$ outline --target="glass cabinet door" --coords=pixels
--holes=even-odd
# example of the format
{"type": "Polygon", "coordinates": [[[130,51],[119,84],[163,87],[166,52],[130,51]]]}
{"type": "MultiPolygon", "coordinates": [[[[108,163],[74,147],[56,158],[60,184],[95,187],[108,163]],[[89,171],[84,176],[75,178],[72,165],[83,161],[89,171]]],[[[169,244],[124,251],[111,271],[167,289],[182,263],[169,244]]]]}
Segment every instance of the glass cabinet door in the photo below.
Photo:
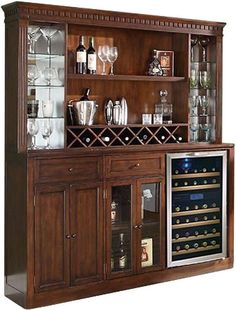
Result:
{"type": "Polygon", "coordinates": [[[139,269],[147,270],[155,268],[160,268],[163,263],[162,257],[166,254],[163,248],[163,243],[161,239],[161,230],[164,228],[160,225],[165,222],[161,220],[162,212],[162,205],[164,205],[162,199],[164,199],[163,190],[163,186],[162,179],[151,179],[143,181],[138,181],[138,191],[140,210],[140,224],[136,226],[139,232],[140,230],[140,237],[141,241],[139,241],[138,248],[139,249],[138,264],[139,269]]]}
{"type": "Polygon", "coordinates": [[[28,33],[27,78],[28,82],[27,93],[27,126],[28,150],[34,150],[55,149],[64,148],[64,92],[65,70],[65,30],[63,25],[57,24],[30,24],[28,27],[28,33]]]}
{"type": "Polygon", "coordinates": [[[116,276],[122,275],[124,272],[128,272],[132,270],[132,206],[133,184],[122,184],[120,185],[112,185],[110,189],[109,201],[108,206],[108,222],[110,218],[110,226],[111,232],[112,233],[108,232],[109,239],[109,245],[110,249],[109,253],[108,262],[111,261],[108,267],[108,271],[110,271],[111,275],[116,276]]]}

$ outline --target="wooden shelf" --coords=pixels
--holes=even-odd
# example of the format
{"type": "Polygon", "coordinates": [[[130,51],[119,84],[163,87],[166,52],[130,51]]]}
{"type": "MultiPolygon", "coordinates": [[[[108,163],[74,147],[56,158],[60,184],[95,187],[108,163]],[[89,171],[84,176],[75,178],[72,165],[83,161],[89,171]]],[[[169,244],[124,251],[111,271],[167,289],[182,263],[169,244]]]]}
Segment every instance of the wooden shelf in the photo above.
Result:
{"type": "Polygon", "coordinates": [[[118,81],[137,81],[164,82],[175,82],[184,81],[186,77],[165,77],[138,75],[102,75],[96,74],[92,75],[86,74],[68,74],[66,78],[71,79],[92,80],[99,80],[118,81]]]}

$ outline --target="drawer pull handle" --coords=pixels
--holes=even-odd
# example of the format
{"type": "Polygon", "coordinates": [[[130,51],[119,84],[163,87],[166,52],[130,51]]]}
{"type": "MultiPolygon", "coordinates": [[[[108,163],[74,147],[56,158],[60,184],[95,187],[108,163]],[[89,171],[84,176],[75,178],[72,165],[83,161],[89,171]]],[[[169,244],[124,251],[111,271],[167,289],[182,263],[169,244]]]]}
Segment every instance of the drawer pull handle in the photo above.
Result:
{"type": "Polygon", "coordinates": [[[69,168],[68,171],[71,172],[73,171],[73,168],[69,168]]]}

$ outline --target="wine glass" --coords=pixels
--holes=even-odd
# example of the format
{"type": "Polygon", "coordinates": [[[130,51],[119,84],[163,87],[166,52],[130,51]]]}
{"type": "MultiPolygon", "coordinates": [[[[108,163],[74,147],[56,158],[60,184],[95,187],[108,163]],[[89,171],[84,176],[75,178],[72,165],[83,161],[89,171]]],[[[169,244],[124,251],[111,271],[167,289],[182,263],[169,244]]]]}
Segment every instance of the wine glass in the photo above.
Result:
{"type": "Polygon", "coordinates": [[[194,59],[194,46],[197,45],[198,41],[198,38],[191,38],[191,60],[193,63],[194,59]]]}
{"type": "Polygon", "coordinates": [[[39,71],[36,65],[34,64],[30,64],[32,65],[28,65],[28,70],[27,74],[28,80],[29,85],[33,85],[35,84],[35,80],[38,79],[39,75],[39,71]]]}
{"type": "Polygon", "coordinates": [[[197,116],[198,114],[198,107],[199,97],[197,96],[191,96],[189,100],[190,102],[190,115],[193,116],[197,116]]]}
{"type": "Polygon", "coordinates": [[[43,122],[41,129],[41,133],[44,140],[45,139],[46,142],[45,149],[50,149],[50,143],[49,139],[51,134],[52,134],[53,129],[51,124],[50,119],[44,119],[43,122]]]}
{"type": "Polygon", "coordinates": [[[108,60],[109,46],[107,45],[102,45],[104,46],[99,46],[98,49],[98,56],[101,61],[102,61],[103,65],[102,73],[100,74],[105,75],[106,75],[105,69],[105,65],[108,60]]]}
{"type": "Polygon", "coordinates": [[[38,122],[34,119],[28,119],[27,126],[27,131],[30,136],[31,136],[31,142],[30,149],[37,149],[36,144],[36,136],[38,133],[39,129],[38,122]]]}
{"type": "Polygon", "coordinates": [[[206,95],[202,96],[199,96],[199,102],[202,109],[202,115],[206,116],[207,114],[207,109],[209,105],[209,100],[208,96],[204,96],[206,95]]]}
{"type": "Polygon", "coordinates": [[[29,53],[35,53],[35,45],[37,41],[42,34],[39,30],[40,30],[40,27],[32,25],[28,27],[28,37],[29,49],[29,53]]]}
{"type": "Polygon", "coordinates": [[[51,39],[53,36],[58,30],[56,29],[45,27],[43,28],[40,29],[40,30],[45,38],[46,38],[47,42],[47,53],[50,54],[51,54],[51,39]]]}
{"type": "Polygon", "coordinates": [[[198,142],[198,137],[199,125],[199,121],[197,116],[193,116],[192,118],[191,116],[190,125],[190,129],[192,133],[191,139],[190,141],[194,143],[198,142]]]}
{"type": "Polygon", "coordinates": [[[55,68],[54,67],[50,68],[51,67],[46,67],[43,71],[43,75],[45,80],[47,81],[47,85],[51,85],[53,80],[56,80],[58,75],[57,76],[57,72],[55,68]]]}
{"type": "Polygon", "coordinates": [[[65,71],[64,68],[58,68],[58,80],[60,81],[61,85],[65,85],[64,84],[65,71]]]}
{"type": "Polygon", "coordinates": [[[110,75],[114,75],[113,69],[113,65],[116,60],[118,56],[118,51],[117,47],[110,47],[109,52],[107,56],[108,60],[111,64],[111,68],[110,75]]]}
{"type": "Polygon", "coordinates": [[[204,89],[209,89],[211,85],[211,78],[209,72],[205,71],[200,71],[200,84],[203,88],[204,89]]]}
{"type": "Polygon", "coordinates": [[[205,142],[209,142],[210,138],[210,134],[211,124],[210,125],[209,121],[205,121],[207,122],[200,125],[202,126],[200,126],[202,130],[205,134],[205,142]]]}
{"type": "Polygon", "coordinates": [[[190,75],[190,88],[197,88],[199,79],[198,76],[198,71],[196,69],[192,69],[190,75]]]}
{"type": "Polygon", "coordinates": [[[207,61],[207,45],[209,44],[210,40],[209,38],[203,37],[201,38],[200,38],[199,42],[202,48],[202,61],[205,62],[207,61]]]}

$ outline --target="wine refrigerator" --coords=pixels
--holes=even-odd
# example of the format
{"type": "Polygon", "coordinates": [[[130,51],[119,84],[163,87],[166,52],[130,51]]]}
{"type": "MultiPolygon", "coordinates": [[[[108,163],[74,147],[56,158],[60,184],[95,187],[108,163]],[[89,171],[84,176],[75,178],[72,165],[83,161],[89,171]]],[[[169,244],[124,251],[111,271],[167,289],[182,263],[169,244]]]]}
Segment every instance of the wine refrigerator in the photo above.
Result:
{"type": "Polygon", "coordinates": [[[226,230],[227,226],[226,201],[227,171],[227,151],[213,151],[211,152],[177,153],[167,154],[167,244],[167,266],[172,267],[203,262],[218,259],[226,258],[227,244],[226,230]]]}

